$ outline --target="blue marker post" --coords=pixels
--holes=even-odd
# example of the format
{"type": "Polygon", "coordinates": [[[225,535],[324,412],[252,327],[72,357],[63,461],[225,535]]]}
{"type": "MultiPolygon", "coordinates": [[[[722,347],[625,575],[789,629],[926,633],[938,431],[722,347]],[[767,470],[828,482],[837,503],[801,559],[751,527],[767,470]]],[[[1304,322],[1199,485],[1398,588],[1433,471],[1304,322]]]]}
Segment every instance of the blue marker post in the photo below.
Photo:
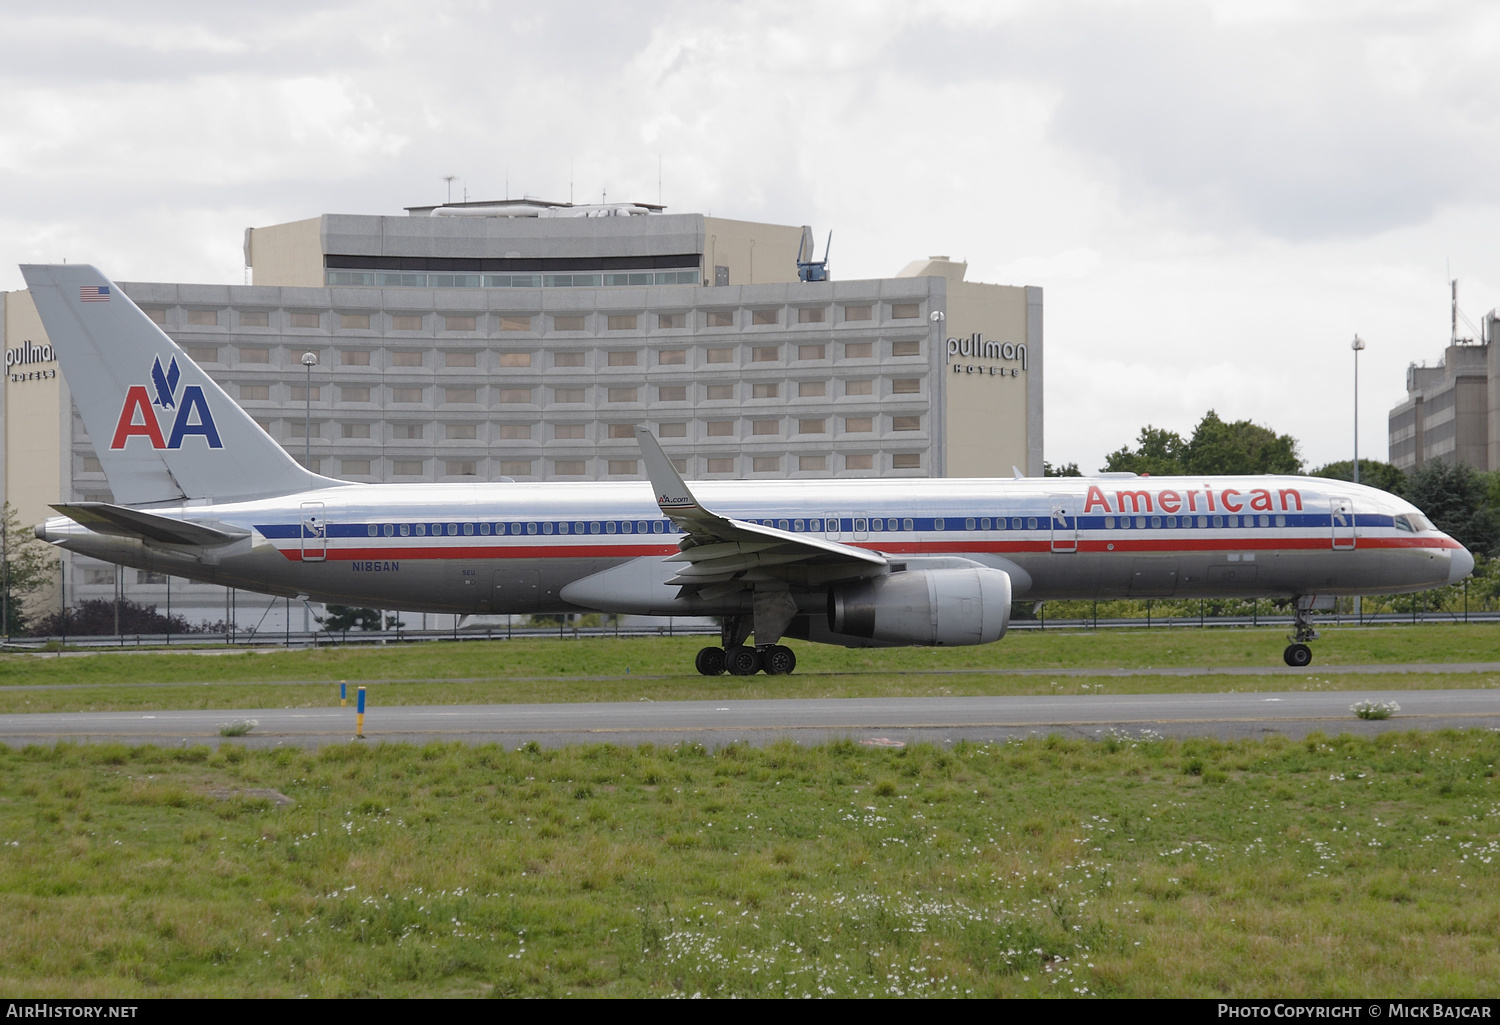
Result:
{"type": "Polygon", "coordinates": [[[347,686],[346,681],[340,681],[340,701],[341,707],[347,707],[347,686]]]}
{"type": "Polygon", "coordinates": [[[357,738],[362,739],[364,738],[363,728],[366,702],[366,687],[362,685],[357,688],[357,712],[356,716],[357,732],[357,738]]]}

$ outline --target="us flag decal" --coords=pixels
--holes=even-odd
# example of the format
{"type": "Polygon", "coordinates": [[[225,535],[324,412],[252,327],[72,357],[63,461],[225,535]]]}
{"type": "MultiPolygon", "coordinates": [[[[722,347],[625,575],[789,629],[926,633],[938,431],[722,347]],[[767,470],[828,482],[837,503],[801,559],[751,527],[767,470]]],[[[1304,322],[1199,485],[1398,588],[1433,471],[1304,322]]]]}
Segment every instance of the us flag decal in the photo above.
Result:
{"type": "Polygon", "coordinates": [[[109,286],[80,286],[79,298],[81,302],[108,302],[111,298],[109,286]]]}

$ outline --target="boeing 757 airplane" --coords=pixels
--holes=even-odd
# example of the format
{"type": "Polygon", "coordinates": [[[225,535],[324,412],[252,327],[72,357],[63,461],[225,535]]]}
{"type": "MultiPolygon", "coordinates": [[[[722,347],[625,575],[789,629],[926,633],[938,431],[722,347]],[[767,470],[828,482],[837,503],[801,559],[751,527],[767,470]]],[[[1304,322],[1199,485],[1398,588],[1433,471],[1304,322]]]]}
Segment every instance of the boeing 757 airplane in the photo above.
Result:
{"type": "Polygon", "coordinates": [[[113,492],[114,502],[60,503],[35,533],[58,547],[115,563],[242,589],[348,605],[464,614],[593,612],[722,617],[722,646],[701,649],[695,667],[703,674],[791,673],[796,659],[785,637],[852,646],[985,644],[1004,636],[1013,601],[1136,597],[1285,598],[1293,604],[1296,627],[1283,656],[1290,666],[1310,664],[1311,613],[1337,596],[1417,591],[1462,580],[1475,565],[1470,553],[1400,498],[1357,484],[1307,477],[1074,478],[684,482],[647,428],[635,429],[650,483],[368,484],[321,477],[300,466],[113,284],[90,265],[23,266],[22,270],[113,492]]]}

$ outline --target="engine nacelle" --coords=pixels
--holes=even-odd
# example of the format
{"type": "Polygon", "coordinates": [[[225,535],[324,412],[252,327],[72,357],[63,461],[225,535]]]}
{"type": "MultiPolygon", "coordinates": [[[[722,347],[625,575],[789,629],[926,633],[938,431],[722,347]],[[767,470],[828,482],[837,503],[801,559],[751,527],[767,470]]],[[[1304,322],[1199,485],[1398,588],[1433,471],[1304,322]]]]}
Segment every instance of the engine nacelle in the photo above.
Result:
{"type": "Polygon", "coordinates": [[[1011,577],[999,570],[976,567],[901,572],[830,590],[828,600],[828,628],[836,634],[897,644],[958,646],[989,643],[1001,639],[1008,626],[1012,596],[1011,577]]]}

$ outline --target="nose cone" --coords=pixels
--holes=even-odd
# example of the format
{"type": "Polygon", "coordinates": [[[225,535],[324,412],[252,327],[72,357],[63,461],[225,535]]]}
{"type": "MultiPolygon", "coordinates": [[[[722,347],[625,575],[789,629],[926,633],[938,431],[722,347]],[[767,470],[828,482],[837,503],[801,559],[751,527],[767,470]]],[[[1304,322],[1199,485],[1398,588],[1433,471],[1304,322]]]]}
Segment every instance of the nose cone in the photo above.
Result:
{"type": "Polygon", "coordinates": [[[1475,562],[1473,555],[1465,548],[1461,546],[1450,554],[1450,571],[1448,579],[1448,584],[1458,583],[1470,575],[1474,568],[1475,562]]]}

